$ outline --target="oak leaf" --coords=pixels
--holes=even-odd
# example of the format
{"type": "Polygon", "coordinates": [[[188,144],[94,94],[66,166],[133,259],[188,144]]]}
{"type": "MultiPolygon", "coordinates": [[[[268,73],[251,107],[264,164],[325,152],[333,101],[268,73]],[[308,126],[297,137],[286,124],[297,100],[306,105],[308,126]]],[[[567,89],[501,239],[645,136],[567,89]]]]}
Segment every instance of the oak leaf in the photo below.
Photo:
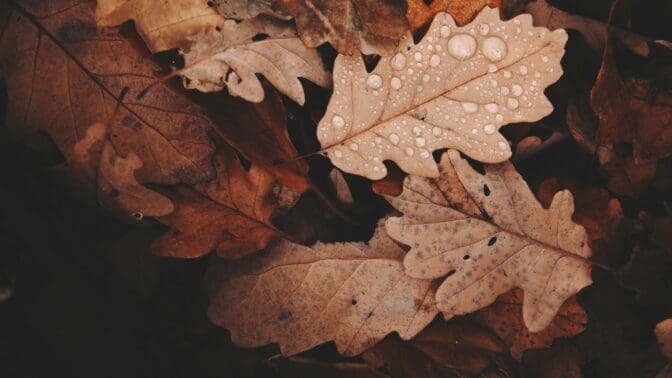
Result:
{"type": "Polygon", "coordinates": [[[237,23],[232,20],[227,20],[201,0],[184,1],[178,6],[165,6],[158,0],[133,1],[105,0],[98,3],[96,19],[99,26],[115,26],[130,19],[135,21],[141,35],[153,52],[179,48],[184,55],[185,68],[179,71],[185,87],[207,92],[222,90],[226,87],[231,95],[238,96],[253,102],[260,102],[265,95],[257,74],[263,74],[275,87],[298,103],[304,104],[305,96],[298,77],[304,77],[322,86],[329,86],[330,80],[316,51],[303,46],[290,23],[263,15],[237,23]]]}
{"type": "Polygon", "coordinates": [[[385,367],[392,377],[400,378],[405,377],[425,377],[429,378],[475,376],[488,376],[486,372],[494,370],[507,371],[507,364],[503,363],[507,356],[507,347],[496,335],[472,322],[461,319],[453,319],[448,322],[434,322],[410,341],[404,342],[393,335],[389,336],[362,355],[363,359],[376,367],[385,367]]]}
{"type": "Polygon", "coordinates": [[[486,166],[484,175],[479,174],[454,150],[450,150],[441,158],[439,178],[433,179],[410,176],[405,179],[403,193],[398,197],[387,197],[388,201],[405,216],[387,219],[386,229],[391,238],[412,247],[404,259],[405,272],[413,277],[425,279],[446,278],[436,292],[437,305],[446,318],[475,311],[489,305],[500,295],[515,287],[521,288],[525,293],[523,304],[523,320],[530,332],[539,332],[551,323],[562,303],[581,289],[591,283],[589,257],[591,253],[584,228],[573,223],[571,217],[574,210],[572,195],[566,190],[556,194],[548,210],[541,207],[521,177],[510,163],[486,166]]]}
{"type": "Polygon", "coordinates": [[[218,255],[227,258],[238,258],[264,248],[271,240],[283,234],[271,224],[271,217],[277,209],[277,204],[274,199],[275,178],[265,171],[253,165],[248,172],[244,168],[234,152],[229,148],[221,147],[215,158],[216,177],[212,181],[197,185],[195,189],[180,187],[164,190],[163,194],[172,199],[175,204],[175,211],[167,216],[159,217],[159,221],[169,226],[171,230],[156,240],[152,246],[155,253],[164,256],[187,258],[196,258],[216,250],[218,255]]]}
{"type": "Polygon", "coordinates": [[[317,132],[323,151],[336,166],[347,172],[365,176],[371,179],[381,179],[388,172],[382,161],[391,159],[403,170],[411,174],[434,177],[438,175],[436,164],[431,157],[434,150],[445,148],[456,148],[477,160],[490,163],[504,161],[511,156],[509,144],[498,131],[499,127],[512,122],[535,121],[549,114],[553,108],[542,91],[561,76],[560,61],[568,35],[562,30],[551,32],[543,28],[533,28],[529,14],[505,22],[500,20],[497,10],[485,8],[469,26],[458,27],[447,13],[438,14],[421,42],[415,45],[410,37],[403,40],[396,55],[381,60],[372,72],[368,73],[361,57],[337,56],[334,69],[334,92],[317,132]]]}
{"type": "Polygon", "coordinates": [[[330,43],[339,53],[349,55],[357,53],[386,55],[393,51],[400,39],[409,28],[405,17],[406,3],[400,0],[275,0],[275,8],[294,17],[299,34],[303,42],[310,47],[316,47],[326,42],[330,43]]]}
{"type": "Polygon", "coordinates": [[[232,19],[241,20],[255,17],[261,14],[273,15],[274,17],[286,19],[291,17],[284,14],[274,9],[275,0],[215,0],[208,3],[227,19],[232,19]]]}
{"type": "Polygon", "coordinates": [[[190,184],[208,179],[213,173],[210,161],[215,147],[208,134],[214,125],[202,109],[163,84],[156,86],[150,95],[139,102],[132,98],[155,79],[155,74],[161,68],[138,50],[116,29],[97,29],[93,23],[93,4],[61,0],[46,2],[25,0],[17,2],[29,15],[13,9],[0,41],[0,61],[7,79],[8,106],[7,123],[11,134],[20,139],[41,131],[47,132],[68,161],[72,160],[74,146],[85,137],[90,125],[105,123],[115,152],[121,156],[136,155],[144,165],[133,173],[139,182],[169,184],[181,182],[190,184]],[[126,88],[130,94],[123,99],[116,99],[126,88]]]}
{"type": "Polygon", "coordinates": [[[661,353],[670,361],[656,376],[656,378],[664,378],[668,377],[672,375],[672,318],[659,322],[655,327],[654,333],[659,344],[661,353]]]}
{"type": "Polygon", "coordinates": [[[464,25],[472,21],[477,14],[485,7],[497,8],[501,8],[501,0],[434,0],[427,4],[425,0],[407,0],[408,8],[406,16],[413,31],[417,30],[429,24],[436,14],[440,12],[446,12],[450,14],[458,25],[464,25]]]}
{"type": "Polygon", "coordinates": [[[585,312],[573,296],[560,307],[557,314],[549,326],[540,332],[532,333],[528,331],[523,322],[519,309],[523,303],[523,294],[519,289],[515,289],[498,297],[496,301],[488,307],[477,312],[476,317],[477,321],[497,334],[509,347],[513,357],[520,359],[525,351],[529,349],[540,349],[550,347],[555,339],[571,337],[584,331],[588,320],[585,312]]]}
{"type": "Polygon", "coordinates": [[[340,354],[356,355],[373,345],[389,333],[395,331],[404,339],[411,339],[434,318],[437,312],[434,302],[434,288],[430,280],[415,279],[405,274],[401,261],[405,252],[386,235],[381,226],[367,244],[361,243],[316,244],[311,247],[306,247],[284,240],[268,248],[265,252],[236,261],[215,261],[209,276],[211,295],[210,318],[214,323],[230,330],[233,342],[240,347],[250,347],[276,342],[284,355],[292,355],[334,339],[340,354]]]}

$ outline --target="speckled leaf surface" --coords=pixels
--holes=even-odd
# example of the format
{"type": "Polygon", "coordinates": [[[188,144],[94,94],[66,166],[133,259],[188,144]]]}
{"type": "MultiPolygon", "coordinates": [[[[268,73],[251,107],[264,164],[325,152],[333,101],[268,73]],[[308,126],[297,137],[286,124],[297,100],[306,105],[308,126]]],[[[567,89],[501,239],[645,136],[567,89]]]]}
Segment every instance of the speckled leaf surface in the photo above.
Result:
{"type": "Polygon", "coordinates": [[[396,331],[404,339],[410,339],[423,329],[437,314],[434,298],[434,287],[431,281],[413,278],[405,274],[402,263],[404,252],[380,227],[368,244],[359,243],[316,244],[309,248],[283,240],[259,254],[235,261],[215,261],[208,278],[211,294],[210,318],[214,323],[230,330],[233,342],[240,347],[252,347],[275,342],[279,344],[283,355],[295,354],[331,340],[335,341],[338,351],[345,355],[357,355],[372,346],[390,332],[396,331]]]}
{"type": "Polygon", "coordinates": [[[590,265],[587,259],[591,253],[584,228],[572,222],[571,217],[574,211],[573,198],[569,191],[559,191],[554,197],[549,209],[545,209],[538,203],[522,178],[510,163],[486,166],[484,175],[479,174],[454,150],[449,150],[440,161],[440,178],[433,179],[410,176],[405,179],[403,193],[398,197],[387,197],[389,202],[405,215],[388,219],[386,229],[390,237],[412,247],[404,260],[405,273],[417,278],[432,279],[446,277],[436,293],[437,306],[446,318],[475,311],[492,303],[500,295],[515,287],[524,290],[523,308],[523,321],[531,332],[538,332],[550,324],[560,307],[567,299],[592,282],[590,265]]]}
{"type": "Polygon", "coordinates": [[[542,91],[562,75],[560,63],[568,35],[561,29],[551,32],[544,28],[534,28],[530,15],[522,15],[505,22],[500,20],[497,9],[485,8],[470,25],[459,28],[447,13],[438,13],[422,41],[415,45],[409,36],[402,41],[396,54],[382,59],[372,72],[368,73],[361,57],[337,56],[334,69],[334,93],[317,131],[322,150],[336,166],[347,172],[378,180],[386,175],[385,160],[392,160],[409,174],[435,178],[439,171],[430,153],[440,148],[454,148],[481,162],[494,163],[506,160],[511,156],[510,144],[497,130],[508,123],[537,121],[554,109],[542,91]]]}

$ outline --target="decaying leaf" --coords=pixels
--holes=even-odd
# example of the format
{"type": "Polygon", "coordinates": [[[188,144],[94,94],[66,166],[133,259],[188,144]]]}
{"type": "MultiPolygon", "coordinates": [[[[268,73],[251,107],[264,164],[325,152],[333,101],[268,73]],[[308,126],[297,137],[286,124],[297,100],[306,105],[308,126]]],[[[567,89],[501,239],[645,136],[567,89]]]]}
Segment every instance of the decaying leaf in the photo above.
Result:
{"type": "Polygon", "coordinates": [[[179,182],[194,183],[208,178],[213,174],[210,160],[215,148],[208,134],[213,125],[202,109],[178,94],[166,85],[157,85],[151,94],[140,100],[134,100],[136,94],[155,79],[155,73],[161,69],[150,58],[145,56],[115,29],[96,30],[93,20],[94,3],[78,3],[62,0],[45,2],[24,0],[18,2],[30,14],[30,18],[17,11],[13,11],[0,41],[0,61],[7,79],[8,106],[7,123],[13,136],[23,138],[42,130],[51,137],[67,160],[71,160],[75,144],[85,138],[89,126],[98,123],[105,123],[115,151],[121,156],[136,155],[144,165],[134,173],[139,183],[171,184],[179,182]],[[116,99],[127,88],[129,93],[121,102],[116,99]]]}
{"type": "Polygon", "coordinates": [[[286,358],[277,358],[268,360],[268,364],[273,366],[279,368],[281,377],[291,378],[296,377],[344,378],[389,378],[387,375],[377,371],[370,366],[366,364],[358,362],[325,362],[301,356],[293,356],[286,358]]]}
{"type": "Polygon", "coordinates": [[[409,28],[405,17],[406,9],[406,3],[402,0],[275,0],[276,8],[284,13],[294,17],[298,31],[303,42],[310,47],[316,47],[326,42],[330,43],[339,53],[349,55],[357,53],[386,55],[396,47],[399,40],[409,28]]]}
{"type": "Polygon", "coordinates": [[[216,250],[218,255],[227,258],[237,258],[264,248],[274,238],[282,234],[271,224],[271,218],[277,206],[273,199],[274,177],[262,169],[252,166],[249,172],[245,170],[233,151],[222,147],[216,156],[215,165],[217,173],[215,180],[196,186],[197,191],[184,187],[163,191],[165,195],[172,199],[176,206],[175,211],[169,215],[157,219],[173,229],[154,242],[153,249],[158,255],[186,258],[196,258],[216,250]]]}
{"type": "Polygon", "coordinates": [[[440,12],[446,12],[450,14],[458,25],[465,25],[474,19],[474,18],[484,7],[501,8],[501,0],[434,0],[427,4],[425,0],[406,0],[408,4],[408,8],[406,16],[413,31],[417,30],[429,24],[436,14],[440,12]]]}
{"type": "Polygon", "coordinates": [[[661,322],[656,325],[654,332],[660,346],[661,353],[671,362],[657,375],[657,378],[665,378],[671,376],[668,374],[672,373],[672,318],[661,321],[661,322]]]}
{"type": "Polygon", "coordinates": [[[216,0],[208,2],[209,5],[216,8],[219,13],[228,19],[232,19],[241,20],[255,17],[261,14],[265,14],[274,16],[278,18],[291,18],[283,14],[283,13],[273,9],[274,0],[216,0]]]}
{"type": "Polygon", "coordinates": [[[364,360],[377,367],[385,367],[393,378],[415,377],[438,378],[443,377],[478,376],[488,376],[486,372],[499,370],[507,371],[507,365],[502,363],[506,358],[507,347],[498,337],[487,330],[475,324],[457,319],[446,322],[441,321],[433,323],[410,341],[404,342],[391,334],[381,342],[363,354],[364,360]]]}
{"type": "Polygon", "coordinates": [[[561,61],[567,36],[561,29],[550,33],[547,29],[533,27],[529,14],[505,22],[500,20],[497,10],[486,7],[467,27],[458,27],[447,13],[438,13],[421,43],[415,45],[410,37],[403,40],[396,55],[381,60],[372,72],[368,74],[361,57],[337,56],[334,69],[334,92],[317,132],[323,151],[336,166],[347,172],[365,176],[371,179],[380,179],[388,173],[382,161],[393,160],[403,171],[420,176],[437,177],[438,171],[431,152],[441,148],[456,148],[477,160],[490,163],[504,161],[511,156],[510,145],[497,129],[509,122],[537,121],[551,112],[552,106],[542,91],[562,75],[561,61]]]}
{"type": "Polygon", "coordinates": [[[305,46],[297,37],[291,23],[264,16],[238,22],[226,21],[220,29],[206,29],[191,38],[192,43],[184,55],[186,68],[181,73],[185,87],[207,92],[222,90],[225,86],[231,95],[238,96],[252,102],[260,102],[264,95],[263,88],[256,74],[263,74],[278,90],[302,105],[305,101],[304,91],[298,77],[303,77],[321,86],[330,87],[331,78],[324,68],[321,59],[316,51],[305,46]],[[262,40],[256,40],[261,35],[262,40]]]}
{"type": "Polygon", "coordinates": [[[672,155],[672,92],[666,91],[657,91],[649,82],[633,79],[624,79],[619,72],[614,55],[614,46],[609,46],[605,50],[601,68],[590,96],[592,107],[600,121],[600,127],[597,133],[597,141],[602,144],[610,144],[620,142],[632,144],[633,150],[633,156],[637,165],[653,162],[666,157],[672,155]]]}
{"type": "Polygon", "coordinates": [[[437,312],[434,302],[434,288],[431,281],[412,278],[404,273],[402,262],[404,251],[386,235],[381,226],[368,244],[359,243],[317,244],[311,247],[306,247],[283,240],[262,253],[236,261],[215,261],[210,274],[211,297],[210,318],[214,323],[230,330],[233,342],[242,347],[249,347],[278,342],[284,355],[292,355],[334,339],[340,354],[356,355],[373,345],[389,333],[395,331],[404,339],[411,339],[434,318],[437,312]]]}
{"type": "Polygon", "coordinates": [[[290,23],[262,15],[239,23],[225,19],[203,1],[191,0],[179,6],[165,6],[158,0],[130,1],[110,0],[99,2],[96,17],[99,26],[114,26],[130,19],[134,19],[141,34],[150,48],[154,52],[178,48],[184,53],[185,69],[180,71],[185,87],[207,92],[222,90],[226,87],[231,95],[238,96],[253,102],[260,102],[264,96],[263,88],[256,74],[263,74],[275,87],[298,103],[303,104],[305,100],[303,89],[297,77],[304,77],[322,86],[330,86],[330,77],[324,69],[317,51],[304,47],[290,23]]]}
{"type": "Polygon", "coordinates": [[[521,288],[525,293],[523,303],[523,317],[526,327],[532,332],[539,332],[549,325],[564,302],[582,288],[591,283],[589,257],[591,253],[584,228],[573,223],[571,218],[574,208],[572,194],[567,190],[556,194],[548,210],[541,207],[521,177],[510,163],[486,166],[484,175],[479,174],[454,150],[450,150],[442,156],[439,179],[423,178],[411,175],[405,179],[403,193],[398,197],[387,197],[388,201],[405,215],[387,220],[386,231],[394,239],[412,247],[404,259],[405,272],[413,277],[428,279],[446,278],[437,291],[437,305],[446,318],[475,311],[489,305],[500,295],[515,287],[521,288]]]}
{"type": "Polygon", "coordinates": [[[532,350],[525,354],[523,361],[526,368],[527,376],[542,378],[580,378],[584,377],[581,367],[584,357],[577,347],[568,343],[555,343],[551,348],[538,350],[532,350]]]}
{"type": "Polygon", "coordinates": [[[538,349],[550,347],[555,339],[571,337],[584,331],[588,320],[586,313],[573,296],[560,307],[557,314],[548,327],[537,333],[530,333],[525,326],[519,309],[523,303],[523,294],[521,290],[515,289],[498,297],[496,301],[490,306],[477,312],[476,317],[481,324],[489,328],[498,335],[509,347],[513,357],[520,359],[525,351],[529,349],[538,349]]]}
{"type": "Polygon", "coordinates": [[[208,6],[207,1],[197,0],[185,0],[167,3],[155,0],[97,0],[97,6],[95,14],[95,20],[97,25],[105,27],[116,26],[129,20],[134,20],[136,28],[151,51],[154,53],[175,48],[183,48],[189,46],[185,38],[207,28],[221,27],[225,19],[213,8],[208,6]]]}

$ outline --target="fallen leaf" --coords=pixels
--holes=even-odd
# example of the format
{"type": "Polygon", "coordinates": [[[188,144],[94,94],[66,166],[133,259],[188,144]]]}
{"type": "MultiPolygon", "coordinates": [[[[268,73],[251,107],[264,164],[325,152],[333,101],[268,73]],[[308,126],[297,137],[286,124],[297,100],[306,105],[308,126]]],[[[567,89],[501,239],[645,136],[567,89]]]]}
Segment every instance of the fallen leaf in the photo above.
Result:
{"type": "Polygon", "coordinates": [[[215,248],[218,255],[227,258],[238,258],[265,248],[268,243],[282,233],[271,224],[271,217],[278,206],[273,198],[275,179],[267,172],[253,165],[247,173],[233,151],[222,147],[216,156],[215,165],[217,173],[214,180],[197,186],[195,190],[184,187],[179,187],[162,191],[163,194],[172,199],[176,206],[175,211],[169,215],[157,219],[172,229],[156,240],[152,247],[155,253],[164,256],[187,258],[195,258],[208,254],[215,248]]]}
{"type": "Polygon", "coordinates": [[[237,261],[215,261],[209,275],[211,298],[209,317],[216,324],[230,330],[233,342],[240,347],[250,347],[279,342],[282,355],[293,355],[331,340],[335,342],[339,352],[349,356],[358,354],[372,346],[389,333],[395,331],[404,339],[410,339],[425,327],[436,315],[432,281],[415,279],[404,274],[402,262],[404,251],[385,235],[385,231],[380,227],[367,245],[363,243],[316,244],[309,248],[282,239],[265,252],[237,261]]]}
{"type": "Polygon", "coordinates": [[[660,349],[663,354],[668,360],[672,361],[672,317],[671,319],[667,319],[657,324],[654,331],[656,337],[660,345],[660,349]]]}
{"type": "Polygon", "coordinates": [[[330,180],[339,202],[345,205],[352,205],[353,201],[352,194],[347,182],[344,177],[342,173],[337,169],[332,169],[329,175],[330,180]]]}
{"type": "Polygon", "coordinates": [[[552,348],[539,350],[533,350],[526,353],[523,360],[526,370],[527,376],[543,378],[579,378],[583,377],[581,366],[583,359],[580,351],[574,346],[570,344],[564,343],[559,344],[555,343],[552,348]]]}
{"type": "Polygon", "coordinates": [[[405,16],[407,4],[402,0],[275,0],[276,8],[284,13],[294,17],[301,40],[309,47],[317,47],[328,41],[340,54],[352,55],[357,53],[385,55],[394,50],[399,40],[409,28],[405,16]]]}
{"type": "Polygon", "coordinates": [[[205,1],[199,0],[184,0],[169,3],[153,0],[98,0],[95,15],[95,21],[97,25],[105,27],[117,26],[131,19],[135,22],[136,28],[150,50],[154,53],[175,48],[184,48],[188,46],[187,37],[207,28],[221,27],[225,21],[223,17],[205,1]]]}
{"type": "Polygon", "coordinates": [[[330,80],[317,52],[302,45],[290,23],[262,15],[239,23],[225,19],[203,1],[195,0],[183,2],[178,6],[165,6],[158,0],[133,1],[107,0],[99,3],[96,13],[96,19],[99,26],[114,26],[131,19],[135,20],[140,34],[153,52],[179,48],[183,53],[186,67],[178,71],[186,88],[209,92],[222,90],[226,87],[231,95],[238,96],[252,102],[260,102],[265,95],[257,74],[261,74],[283,93],[302,105],[305,101],[303,89],[297,77],[304,77],[322,86],[330,86],[330,80]]]}
{"type": "Polygon", "coordinates": [[[632,144],[634,161],[638,165],[654,162],[668,156],[672,155],[672,92],[664,91],[657,91],[652,83],[635,79],[624,79],[617,68],[613,50],[615,46],[610,46],[605,49],[601,68],[590,95],[591,104],[600,122],[600,127],[597,132],[597,140],[599,144],[611,144],[621,142],[632,144]]]}
{"type": "Polygon", "coordinates": [[[549,326],[540,332],[532,333],[526,328],[519,310],[523,303],[523,294],[521,290],[515,289],[509,292],[499,296],[493,304],[477,312],[476,317],[477,321],[497,334],[508,346],[513,357],[521,359],[525,351],[531,349],[540,349],[550,347],[555,339],[571,337],[584,331],[588,320],[586,313],[573,296],[560,307],[557,314],[549,326]]]}
{"type": "Polygon", "coordinates": [[[500,8],[502,4],[502,0],[433,0],[428,5],[426,0],[406,0],[408,4],[408,9],[406,15],[412,31],[415,31],[429,24],[436,14],[440,12],[446,12],[450,14],[458,25],[465,25],[472,21],[477,14],[485,7],[500,8]]]}
{"type": "Polygon", "coordinates": [[[239,20],[251,18],[255,17],[261,14],[265,14],[280,18],[286,19],[290,17],[274,9],[275,0],[217,0],[208,2],[209,5],[213,7],[222,15],[226,18],[239,20]]]}
{"type": "Polygon", "coordinates": [[[114,149],[112,143],[108,141],[104,145],[101,152],[98,175],[98,199],[104,207],[122,211],[122,215],[131,216],[139,220],[146,216],[158,217],[170,214],[174,209],[173,203],[168,198],[141,185],[133,174],[143,166],[142,161],[133,153],[129,153],[125,158],[118,155],[114,149]]]}
{"type": "Polygon", "coordinates": [[[264,95],[263,88],[256,74],[261,74],[281,92],[303,106],[306,99],[299,77],[303,77],[323,87],[329,87],[331,83],[330,75],[325,71],[320,57],[316,50],[308,48],[297,38],[291,23],[264,16],[259,16],[237,23],[231,20],[224,23],[220,30],[214,29],[204,29],[200,34],[190,37],[191,45],[184,51],[185,67],[181,72],[185,87],[206,92],[217,91],[226,87],[230,95],[239,96],[251,102],[260,102],[264,95]]]}
{"type": "Polygon", "coordinates": [[[537,136],[529,136],[524,138],[517,143],[512,159],[515,162],[521,161],[527,159],[549,147],[550,147],[563,140],[564,140],[567,135],[561,132],[555,131],[546,139],[544,140],[537,136]]]}
{"type": "Polygon", "coordinates": [[[71,175],[78,186],[85,188],[93,192],[97,185],[98,168],[103,147],[108,139],[107,125],[100,123],[95,123],[86,129],[85,135],[73,146],[72,153],[67,163],[70,168],[71,175]]]}
{"type": "MultiPolygon", "coordinates": [[[[536,0],[528,3],[525,9],[527,13],[531,14],[534,19],[535,25],[542,26],[552,30],[559,28],[576,30],[580,33],[591,49],[599,54],[603,53],[609,32],[607,23],[568,13],[551,5],[545,0],[536,0]]],[[[612,28],[611,34],[621,43],[635,53],[642,56],[648,56],[650,51],[648,43],[649,39],[643,36],[618,28],[612,28]]]]}
{"type": "Polygon", "coordinates": [[[363,363],[355,362],[325,362],[300,356],[294,356],[287,358],[269,359],[269,364],[278,368],[280,377],[286,377],[290,378],[301,377],[342,378],[384,378],[388,376],[371,368],[371,367],[363,363]]]}
{"type": "Polygon", "coordinates": [[[512,122],[536,121],[550,113],[553,108],[542,91],[561,76],[562,69],[559,63],[568,36],[563,30],[550,31],[532,27],[530,15],[523,15],[506,22],[500,20],[496,9],[486,8],[467,27],[457,27],[449,14],[439,13],[422,41],[415,46],[411,37],[403,40],[396,55],[382,59],[371,73],[367,72],[361,57],[337,56],[334,69],[334,92],[325,115],[318,126],[317,135],[323,151],[339,169],[376,180],[386,176],[387,170],[382,162],[387,159],[393,160],[403,170],[411,174],[433,177],[438,175],[436,164],[431,157],[433,151],[443,148],[457,148],[474,159],[488,163],[504,161],[511,156],[509,144],[498,131],[499,127],[512,122]]]}
{"type": "Polygon", "coordinates": [[[218,125],[215,130],[224,140],[242,154],[247,160],[271,173],[288,188],[295,192],[304,192],[310,185],[308,178],[308,165],[304,159],[298,159],[299,154],[292,144],[287,131],[287,115],[280,95],[270,85],[264,84],[266,94],[260,103],[252,103],[224,94],[211,95],[204,99],[211,115],[218,125]]]}
{"type": "MultiPolygon", "coordinates": [[[[430,378],[472,376],[485,376],[488,371],[502,370],[506,371],[507,366],[501,363],[506,357],[507,348],[499,338],[487,330],[472,323],[456,319],[446,322],[442,321],[434,323],[411,340],[405,342],[394,336],[389,336],[372,348],[363,354],[364,360],[377,367],[385,367],[392,377],[425,377],[430,378]]],[[[514,370],[510,376],[516,376],[514,370]]]]}
{"type": "Polygon", "coordinates": [[[166,85],[159,85],[141,101],[131,99],[156,78],[154,74],[161,69],[151,59],[132,46],[132,42],[121,35],[118,29],[97,29],[93,22],[94,3],[78,3],[62,0],[44,2],[23,0],[18,2],[28,14],[14,10],[4,30],[0,44],[0,58],[7,81],[8,106],[7,124],[13,136],[23,138],[42,130],[51,137],[67,160],[72,160],[74,146],[85,137],[89,126],[98,123],[106,124],[115,151],[122,157],[134,153],[144,164],[135,174],[138,182],[170,184],[181,182],[190,184],[207,179],[213,174],[210,160],[215,148],[208,134],[213,125],[202,109],[178,94],[166,85]],[[120,101],[116,98],[127,88],[130,95],[120,101]]]}
{"type": "Polygon", "coordinates": [[[556,194],[548,211],[539,204],[521,177],[510,163],[486,166],[484,175],[479,174],[454,150],[450,150],[442,156],[439,179],[433,179],[410,176],[406,178],[402,195],[398,197],[387,197],[388,201],[405,216],[388,219],[386,229],[391,238],[412,247],[404,259],[405,272],[413,277],[425,279],[446,278],[436,292],[437,306],[446,318],[475,311],[493,303],[497,297],[515,287],[521,288],[525,293],[523,304],[523,321],[530,332],[540,332],[551,323],[562,303],[581,289],[591,283],[588,240],[584,228],[572,222],[571,217],[574,210],[572,194],[567,190],[556,194]]]}

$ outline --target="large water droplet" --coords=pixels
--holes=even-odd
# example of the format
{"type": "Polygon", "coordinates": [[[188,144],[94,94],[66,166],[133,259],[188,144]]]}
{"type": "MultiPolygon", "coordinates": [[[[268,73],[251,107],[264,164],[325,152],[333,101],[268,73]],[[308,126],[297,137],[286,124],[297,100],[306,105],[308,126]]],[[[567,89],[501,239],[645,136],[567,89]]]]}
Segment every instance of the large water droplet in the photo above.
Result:
{"type": "Polygon", "coordinates": [[[367,85],[372,88],[376,89],[381,87],[382,83],[382,79],[379,75],[375,74],[371,74],[367,79],[367,85]]]}
{"type": "Polygon", "coordinates": [[[392,59],[391,64],[394,69],[399,70],[403,69],[405,67],[406,63],[406,56],[401,53],[397,53],[392,59]]]}
{"type": "Polygon", "coordinates": [[[441,59],[439,55],[435,54],[430,57],[430,65],[431,67],[435,67],[439,65],[441,61],[441,59]]]}
{"type": "Polygon", "coordinates": [[[470,102],[463,102],[462,105],[463,110],[468,113],[473,113],[477,111],[478,109],[478,105],[474,103],[470,102]]]}
{"type": "Polygon", "coordinates": [[[496,130],[496,128],[494,124],[486,124],[483,128],[484,132],[489,135],[494,134],[494,133],[496,130]]]}
{"type": "Polygon", "coordinates": [[[481,44],[481,51],[486,58],[494,62],[502,60],[506,56],[507,52],[507,46],[505,42],[499,37],[492,36],[484,39],[481,44]]]}
{"type": "Polygon", "coordinates": [[[507,98],[507,107],[510,109],[517,109],[519,105],[519,101],[513,98],[509,98],[508,100],[507,98]]]}
{"type": "Polygon", "coordinates": [[[345,125],[345,121],[342,117],[338,115],[334,115],[332,119],[332,123],[336,128],[340,128],[344,126],[345,125]]]}
{"type": "Polygon", "coordinates": [[[399,143],[400,139],[398,135],[393,133],[388,136],[389,141],[394,145],[396,145],[399,143]]]}
{"type": "Polygon", "coordinates": [[[440,35],[445,38],[449,36],[451,32],[450,29],[450,27],[446,25],[445,25],[440,28],[440,35]]]}
{"type": "Polygon", "coordinates": [[[418,62],[420,62],[422,59],[422,53],[420,52],[415,52],[414,55],[414,59],[418,62]]]}
{"type": "Polygon", "coordinates": [[[400,79],[396,77],[393,77],[391,80],[390,84],[393,89],[397,90],[401,88],[402,84],[400,79]]]}
{"type": "Polygon", "coordinates": [[[511,90],[514,96],[519,96],[522,94],[523,90],[521,86],[517,84],[513,84],[515,85],[512,85],[511,90]]]}
{"type": "Polygon", "coordinates": [[[423,147],[424,146],[426,142],[424,138],[420,137],[419,137],[415,139],[415,142],[416,146],[421,147],[423,147]]]}
{"type": "Polygon", "coordinates": [[[521,75],[526,75],[528,72],[528,67],[526,65],[522,65],[519,67],[519,71],[521,75]]]}
{"type": "Polygon", "coordinates": [[[485,105],[484,106],[485,110],[489,112],[490,113],[496,113],[498,110],[498,105],[494,103],[489,103],[485,105]]]}
{"type": "Polygon", "coordinates": [[[465,34],[457,34],[450,38],[448,45],[448,52],[455,58],[459,60],[464,60],[469,58],[474,55],[477,45],[476,40],[471,35],[465,34]]]}
{"type": "Polygon", "coordinates": [[[498,144],[499,150],[505,151],[509,148],[508,144],[502,141],[498,142],[498,144]]]}

